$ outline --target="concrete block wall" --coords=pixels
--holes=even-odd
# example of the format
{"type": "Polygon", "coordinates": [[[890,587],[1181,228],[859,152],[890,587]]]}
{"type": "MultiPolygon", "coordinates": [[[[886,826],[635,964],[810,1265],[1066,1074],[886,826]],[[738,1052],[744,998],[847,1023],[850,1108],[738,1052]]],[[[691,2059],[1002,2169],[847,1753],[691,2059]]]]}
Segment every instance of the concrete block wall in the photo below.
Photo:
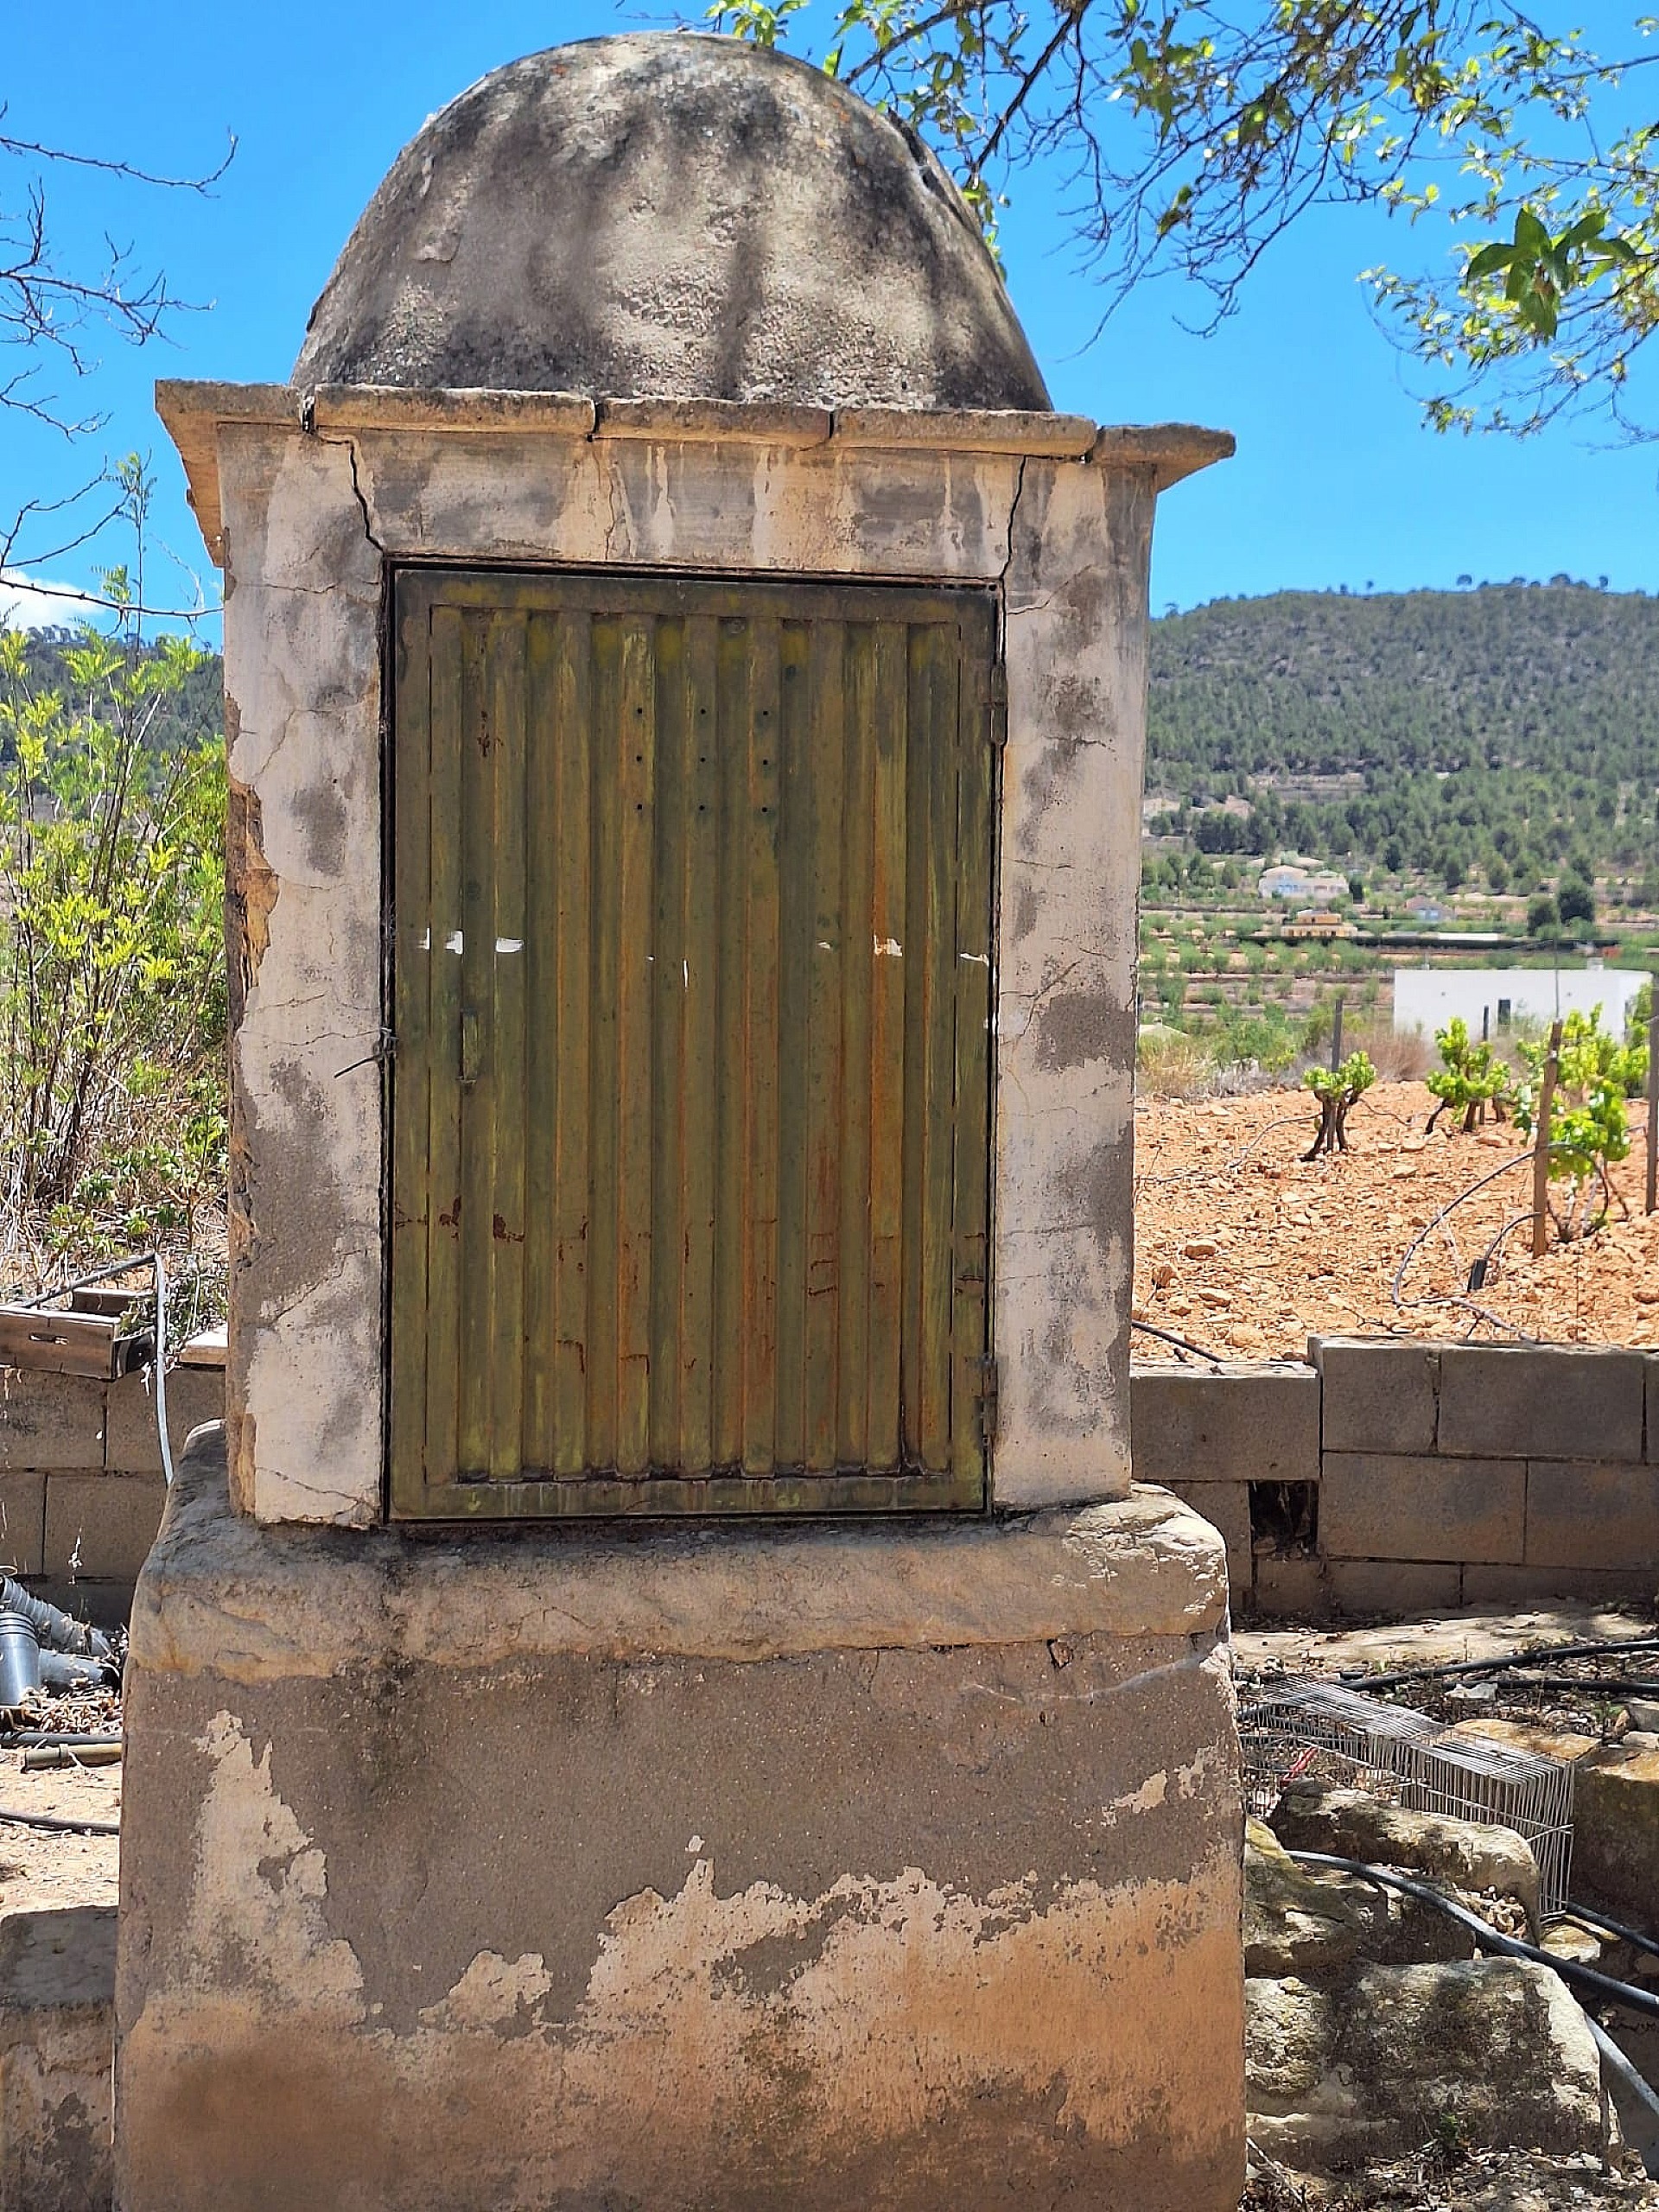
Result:
{"type": "MultiPolygon", "coordinates": [[[[1131,1385],[1135,1478],[1168,1488],[1197,1508],[1224,1535],[1236,1612],[1383,1614],[1566,1596],[1649,1599],[1659,1588],[1659,1356],[1612,1348],[1503,1346],[1329,1338],[1312,1343],[1307,1363],[1137,1363],[1131,1385]]],[[[110,1382],[0,1367],[0,1565],[72,1611],[104,1622],[121,1618],[158,1526],[164,1493],[149,1372],[110,1382]]],[[[192,1428],[223,1415],[224,1370],[216,1365],[178,1365],[168,1376],[169,1432],[175,1455],[192,1428]]]]}
{"type": "Polygon", "coordinates": [[[1236,1612],[1396,1613],[1483,1602],[1529,1602],[1558,1597],[1650,1599],[1659,1588],[1659,1357],[1619,1348],[1479,1344],[1327,1338],[1311,1343],[1308,1363],[1236,1363],[1185,1368],[1145,1363],[1131,1374],[1135,1478],[1171,1487],[1205,1513],[1226,1537],[1236,1612]]]}
{"type": "MultiPolygon", "coordinates": [[[[158,1529],[165,1492],[149,1371],[137,1372],[112,1382],[0,1366],[0,1566],[76,1616],[108,1624],[125,1617],[134,1583],[158,1529]]],[[[181,1364],[169,1371],[167,1382],[169,1441],[176,1457],[193,1427],[223,1416],[224,1370],[218,1365],[181,1364]]]]}

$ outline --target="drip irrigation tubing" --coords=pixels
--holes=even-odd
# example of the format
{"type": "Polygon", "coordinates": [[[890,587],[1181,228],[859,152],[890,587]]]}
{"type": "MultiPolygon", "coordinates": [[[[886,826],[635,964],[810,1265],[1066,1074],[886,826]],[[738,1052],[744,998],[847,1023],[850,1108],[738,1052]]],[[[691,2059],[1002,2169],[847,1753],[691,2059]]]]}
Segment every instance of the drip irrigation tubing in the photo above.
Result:
{"type": "MultiPolygon", "coordinates": [[[[1605,2075],[1610,2069],[1622,2085],[1629,2100],[1641,2107],[1653,2132],[1646,2145],[1632,2145],[1649,2178],[1659,2177],[1659,2096],[1627,2055],[1592,2013],[1582,2014],[1603,2062],[1604,2125],[1607,2102],[1618,2103],[1607,2088],[1605,2075]]],[[[1624,2113],[1620,2113],[1621,2126],[1626,2126],[1624,2113]]]]}
{"type": "Polygon", "coordinates": [[[1611,1656],[1632,1652],[1659,1653],[1659,1634],[1649,1633],[1639,1637],[1622,1640],[1598,1640],[1570,1644],[1534,1645],[1522,1651],[1480,1659],[1409,1668],[1379,1675],[1367,1675],[1358,1670],[1351,1670],[1338,1676],[1344,1688],[1381,1691],[1417,1682],[1478,1674],[1511,1670],[1567,1658],[1611,1656]]]}
{"type": "Polygon", "coordinates": [[[0,1750],[51,1748],[74,1750],[106,1749],[123,1746],[122,1735],[105,1732],[83,1733],[64,1731],[22,1730],[0,1734],[0,1750]]]}
{"type": "Polygon", "coordinates": [[[1659,1678],[1618,1677],[1598,1679],[1543,1673],[1535,1676],[1529,1675],[1516,1684],[1517,1688],[1557,1693],[1574,1692],[1591,1697],[1659,1699],[1659,1678]]]}
{"type": "Polygon", "coordinates": [[[1575,1902],[1570,1902],[1566,1916],[1583,1923],[1595,1931],[1606,1933],[1629,1943],[1649,1955],[1659,1957],[1659,1939],[1618,1921],[1611,1919],[1597,1910],[1575,1902]]]}
{"type": "MultiPolygon", "coordinates": [[[[95,1819],[54,1815],[14,1808],[0,1808],[0,1822],[31,1827],[58,1833],[88,1834],[115,1836],[119,1834],[119,1823],[95,1819]]],[[[1659,2012],[1659,2000],[1656,2000],[1656,2010],[1659,2012]]]]}
{"type": "MultiPolygon", "coordinates": [[[[1484,1921],[1432,1886],[1357,1860],[1293,1849],[1287,1853],[1296,1863],[1350,1872],[1378,1886],[1391,1888],[1424,1902],[1465,1928],[1481,1948],[1545,1964],[1572,1989],[1595,1995],[1598,2000],[1647,2018],[1659,2018],[1659,1997],[1491,1929],[1484,1921]]],[[[1617,2077],[1630,2101],[1639,2106],[1659,2132],[1659,2098],[1628,2056],[1587,2010],[1582,2014],[1605,2068],[1617,2077]]],[[[1642,2163],[1651,2177],[1659,2172],[1659,2155],[1649,2145],[1642,2153],[1642,2163]]],[[[1604,2114],[1608,2094],[1605,2070],[1603,2075],[1604,2114]]]]}
{"type": "Polygon", "coordinates": [[[1141,1320],[1132,1320],[1130,1327],[1168,1344],[1184,1354],[1189,1354],[1214,1364],[1221,1364],[1221,1357],[1162,1328],[1141,1320]]]}
{"type": "MultiPolygon", "coordinates": [[[[1402,1286],[1412,1262],[1433,1231],[1440,1227],[1458,1207],[1512,1170],[1535,1160],[1535,1147],[1526,1149],[1480,1177],[1448,1202],[1412,1237],[1391,1280],[1390,1294],[1394,1306],[1402,1311],[1456,1306],[1493,1327],[1504,1330],[1522,1343],[1535,1344],[1541,1341],[1529,1332],[1489,1308],[1477,1304],[1466,1291],[1405,1297],[1402,1286]]],[[[1582,1147],[1554,1141],[1544,1147],[1548,1153],[1581,1154],[1582,1147]]]]}
{"type": "Polygon", "coordinates": [[[1298,1864],[1352,1874],[1426,1903],[1465,1927],[1481,1946],[1503,1955],[1547,1965],[1573,1988],[1643,2018],[1659,2022],[1659,1993],[1622,1982],[1597,1970],[1560,1957],[1522,1940],[1498,1933],[1472,1912],[1432,1885],[1357,1859],[1326,1853],[1289,1849],[1288,1855],[1298,1864]]]}
{"type": "Polygon", "coordinates": [[[1163,1173],[1148,1172],[1135,1179],[1139,1188],[1196,1179],[1208,1179],[1230,1172],[1241,1166],[1271,1132],[1278,1128],[1307,1122],[1307,1112],[1300,1110],[1296,1113],[1281,1116],[1268,1122],[1234,1156],[1218,1162],[1206,1162],[1186,1169],[1163,1173]]]}

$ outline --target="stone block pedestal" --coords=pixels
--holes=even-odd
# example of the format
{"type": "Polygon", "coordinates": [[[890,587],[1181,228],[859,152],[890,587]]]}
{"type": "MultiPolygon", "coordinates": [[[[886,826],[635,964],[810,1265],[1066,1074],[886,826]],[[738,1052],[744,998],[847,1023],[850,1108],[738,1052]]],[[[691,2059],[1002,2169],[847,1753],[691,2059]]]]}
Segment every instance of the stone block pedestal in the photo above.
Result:
{"type": "Polygon", "coordinates": [[[1232,2212],[1243,2177],[1239,1797],[1221,1539],[1164,1491],[1084,1509],[872,1532],[859,1525],[522,1530],[443,1538],[260,1526],[228,1509],[221,1431],[195,1439],[137,1593],[130,1681],[118,2005],[118,2203],[128,2212],[249,2212],[279,2201],[315,2212],[931,2212],[1076,2202],[1102,2212],[1232,2212]]]}

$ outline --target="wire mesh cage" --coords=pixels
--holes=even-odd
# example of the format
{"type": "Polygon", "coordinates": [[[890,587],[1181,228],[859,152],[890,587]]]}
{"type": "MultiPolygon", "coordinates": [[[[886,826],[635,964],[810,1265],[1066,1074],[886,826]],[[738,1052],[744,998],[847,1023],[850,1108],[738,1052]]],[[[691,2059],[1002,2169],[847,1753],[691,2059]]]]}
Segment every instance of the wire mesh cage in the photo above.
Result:
{"type": "Polygon", "coordinates": [[[1247,1802],[1252,1813],[1265,1818],[1289,1782],[1306,1778],[1359,1789],[1403,1808],[1510,1827],[1529,1842],[1539,1866],[1541,1911],[1547,1916],[1567,1910],[1573,1828],[1573,1771],[1570,1763],[1452,1727],[1433,1718],[1326,1682],[1304,1681],[1278,1686],[1240,1714],[1247,1802]]]}

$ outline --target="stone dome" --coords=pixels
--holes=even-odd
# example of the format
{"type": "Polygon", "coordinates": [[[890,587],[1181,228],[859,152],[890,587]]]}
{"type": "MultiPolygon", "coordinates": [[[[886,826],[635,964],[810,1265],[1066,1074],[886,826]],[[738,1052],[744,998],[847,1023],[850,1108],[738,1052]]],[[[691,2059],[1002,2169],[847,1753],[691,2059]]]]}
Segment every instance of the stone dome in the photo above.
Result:
{"type": "Polygon", "coordinates": [[[714,35],[654,33],[604,38],[546,50],[493,72],[430,119],[399,156],[357,225],[311,316],[294,382],[568,391],[589,395],[931,408],[1048,409],[1047,389],[973,219],[938,159],[916,136],[803,61],[714,35]]]}

